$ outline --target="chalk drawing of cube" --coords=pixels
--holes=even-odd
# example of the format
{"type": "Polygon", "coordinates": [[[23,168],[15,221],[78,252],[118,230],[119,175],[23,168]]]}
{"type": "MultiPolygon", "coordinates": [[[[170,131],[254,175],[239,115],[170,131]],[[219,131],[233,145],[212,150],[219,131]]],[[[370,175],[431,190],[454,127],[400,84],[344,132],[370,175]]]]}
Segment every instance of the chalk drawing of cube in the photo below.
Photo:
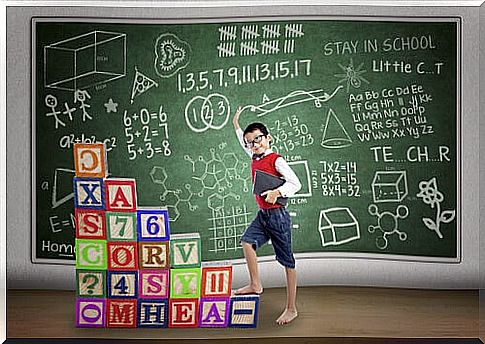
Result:
{"type": "Polygon", "coordinates": [[[45,87],[73,91],[74,91],[109,82],[122,77],[126,76],[126,34],[113,32],[99,31],[93,31],[88,33],[69,38],[64,40],[53,43],[44,47],[44,65],[45,87]]]}
{"type": "Polygon", "coordinates": [[[358,222],[356,218],[348,208],[337,207],[320,211],[319,230],[321,241],[323,247],[340,245],[360,238],[360,230],[358,222]]]}
{"type": "Polygon", "coordinates": [[[373,197],[374,203],[395,202],[400,202],[407,196],[408,192],[406,173],[406,171],[377,171],[372,182],[372,187],[373,197]]]}

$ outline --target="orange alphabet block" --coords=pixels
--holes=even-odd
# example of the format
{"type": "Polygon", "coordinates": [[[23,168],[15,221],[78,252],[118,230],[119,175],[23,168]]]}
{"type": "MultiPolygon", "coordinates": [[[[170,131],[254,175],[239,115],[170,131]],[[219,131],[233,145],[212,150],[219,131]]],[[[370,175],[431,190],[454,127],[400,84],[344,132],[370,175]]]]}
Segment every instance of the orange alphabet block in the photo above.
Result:
{"type": "Polygon", "coordinates": [[[74,156],[75,174],[79,177],[93,177],[104,178],[107,174],[107,168],[106,149],[104,144],[94,143],[96,144],[74,143],[74,156]]]}

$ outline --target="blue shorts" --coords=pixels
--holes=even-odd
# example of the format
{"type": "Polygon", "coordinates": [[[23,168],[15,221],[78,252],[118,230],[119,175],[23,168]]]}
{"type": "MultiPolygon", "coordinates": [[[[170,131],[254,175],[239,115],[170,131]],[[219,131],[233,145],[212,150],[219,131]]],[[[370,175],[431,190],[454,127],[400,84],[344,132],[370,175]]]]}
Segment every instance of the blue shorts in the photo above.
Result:
{"type": "Polygon", "coordinates": [[[242,235],[241,241],[251,244],[255,250],[271,240],[273,246],[277,261],[282,265],[289,268],[295,268],[295,261],[292,249],[291,226],[291,218],[286,208],[282,207],[281,208],[271,209],[260,209],[258,212],[256,217],[242,235]]]}

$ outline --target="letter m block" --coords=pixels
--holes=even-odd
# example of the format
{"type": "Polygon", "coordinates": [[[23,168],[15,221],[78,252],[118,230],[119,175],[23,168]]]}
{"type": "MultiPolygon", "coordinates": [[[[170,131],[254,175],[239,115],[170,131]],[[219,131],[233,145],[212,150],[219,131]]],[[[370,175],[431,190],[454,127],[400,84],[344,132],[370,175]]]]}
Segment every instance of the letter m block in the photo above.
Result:
{"type": "Polygon", "coordinates": [[[136,183],[134,179],[120,179],[105,179],[104,183],[105,187],[106,199],[106,210],[114,212],[135,212],[137,207],[136,194],[136,183]]]}
{"type": "Polygon", "coordinates": [[[227,297],[231,296],[232,280],[232,266],[202,266],[202,272],[201,295],[203,297],[227,297]]]}
{"type": "Polygon", "coordinates": [[[116,300],[108,299],[107,306],[107,327],[122,328],[132,328],[136,327],[137,321],[137,300],[116,300]]]}
{"type": "Polygon", "coordinates": [[[171,263],[171,268],[180,268],[201,267],[201,239],[199,233],[188,233],[186,234],[175,234],[171,236],[170,241],[171,263]]]}
{"type": "Polygon", "coordinates": [[[76,176],[81,177],[95,177],[102,178],[106,177],[107,173],[107,167],[106,150],[104,144],[92,144],[74,143],[74,158],[75,172],[76,176]]]}

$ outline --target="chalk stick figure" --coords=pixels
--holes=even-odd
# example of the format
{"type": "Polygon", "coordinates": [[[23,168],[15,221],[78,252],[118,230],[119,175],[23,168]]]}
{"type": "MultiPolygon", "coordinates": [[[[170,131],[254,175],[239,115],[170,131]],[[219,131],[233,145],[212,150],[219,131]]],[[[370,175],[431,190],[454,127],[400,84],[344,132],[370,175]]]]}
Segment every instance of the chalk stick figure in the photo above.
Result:
{"type": "Polygon", "coordinates": [[[75,103],[79,101],[81,103],[80,108],[82,109],[83,113],[83,122],[85,122],[87,118],[91,120],[92,118],[86,110],[86,108],[90,108],[90,105],[85,103],[87,99],[90,99],[91,97],[87,91],[83,90],[77,90],[75,93],[75,99],[74,101],[75,103]]]}
{"type": "Polygon", "coordinates": [[[46,96],[45,101],[45,105],[51,109],[51,112],[44,114],[48,117],[54,116],[55,120],[55,128],[58,129],[59,125],[64,126],[65,126],[65,123],[60,120],[58,116],[61,112],[56,110],[57,104],[58,106],[57,98],[54,96],[50,94],[46,96]]]}

